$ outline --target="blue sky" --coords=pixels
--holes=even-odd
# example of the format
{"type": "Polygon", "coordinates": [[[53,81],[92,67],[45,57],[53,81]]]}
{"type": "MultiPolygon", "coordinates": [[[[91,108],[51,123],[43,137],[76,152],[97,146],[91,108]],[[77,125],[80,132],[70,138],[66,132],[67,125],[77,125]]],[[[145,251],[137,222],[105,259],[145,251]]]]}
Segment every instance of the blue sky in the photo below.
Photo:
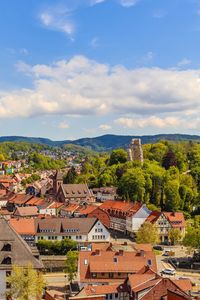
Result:
{"type": "Polygon", "coordinates": [[[200,0],[34,0],[1,0],[0,6],[0,135],[19,135],[49,137],[55,140],[66,139],[75,139],[81,137],[102,135],[107,133],[140,135],[162,133],[181,133],[200,134],[200,25],[200,0]]]}

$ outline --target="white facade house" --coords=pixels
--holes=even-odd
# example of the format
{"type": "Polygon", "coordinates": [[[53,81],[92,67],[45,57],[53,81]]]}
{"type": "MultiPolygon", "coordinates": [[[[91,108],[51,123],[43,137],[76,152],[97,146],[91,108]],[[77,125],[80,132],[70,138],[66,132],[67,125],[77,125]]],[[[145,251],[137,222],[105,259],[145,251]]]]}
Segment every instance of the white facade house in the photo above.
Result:
{"type": "Polygon", "coordinates": [[[54,240],[60,241],[66,238],[72,239],[80,244],[85,243],[110,241],[110,234],[108,230],[98,219],[94,218],[57,218],[53,219],[39,219],[35,220],[36,224],[37,231],[35,233],[35,241],[37,244],[38,240],[47,240],[56,241],[54,240]]]}
{"type": "Polygon", "coordinates": [[[144,223],[151,213],[151,211],[147,208],[145,204],[143,204],[139,209],[139,210],[132,214],[126,217],[126,229],[128,234],[132,235],[137,232],[142,225],[144,223]]]}

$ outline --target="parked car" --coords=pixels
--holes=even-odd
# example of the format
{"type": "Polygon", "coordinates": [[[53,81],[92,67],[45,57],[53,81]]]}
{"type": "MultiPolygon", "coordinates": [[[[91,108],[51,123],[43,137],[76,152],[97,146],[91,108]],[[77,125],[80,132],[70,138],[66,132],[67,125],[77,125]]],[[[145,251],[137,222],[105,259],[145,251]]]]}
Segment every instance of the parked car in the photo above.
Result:
{"type": "Polygon", "coordinates": [[[153,249],[161,251],[165,250],[164,249],[163,247],[159,245],[155,245],[154,247],[153,245],[153,249]]]}
{"type": "Polygon", "coordinates": [[[161,271],[163,272],[160,273],[164,274],[169,275],[175,275],[176,274],[176,270],[174,269],[169,269],[171,268],[167,269],[167,268],[161,271]]]}

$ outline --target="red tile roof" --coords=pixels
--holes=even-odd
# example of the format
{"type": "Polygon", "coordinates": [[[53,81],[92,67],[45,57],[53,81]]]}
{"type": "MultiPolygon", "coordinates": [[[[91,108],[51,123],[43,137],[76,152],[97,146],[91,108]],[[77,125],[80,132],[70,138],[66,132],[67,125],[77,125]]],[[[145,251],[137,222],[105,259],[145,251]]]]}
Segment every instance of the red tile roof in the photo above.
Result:
{"type": "Polygon", "coordinates": [[[105,201],[100,207],[102,209],[109,210],[107,209],[118,210],[125,212],[129,212],[128,211],[133,208],[134,204],[129,202],[121,201],[107,200],[109,201],[105,201]]]}
{"type": "Polygon", "coordinates": [[[161,212],[157,211],[152,211],[152,212],[148,217],[146,220],[148,222],[155,223],[160,216],[161,214],[161,212]]]}
{"type": "MultiPolygon", "coordinates": [[[[81,281],[91,281],[91,277],[90,272],[99,273],[111,272],[116,273],[136,273],[139,271],[151,261],[151,267],[156,273],[157,268],[155,256],[153,252],[140,252],[142,253],[131,251],[133,252],[124,251],[120,252],[112,251],[105,251],[101,250],[98,255],[93,252],[84,251],[80,252],[79,256],[80,268],[80,275],[81,281]],[[87,264],[83,263],[87,260],[87,264]]],[[[97,278],[96,281],[100,281],[97,278]]]]}
{"type": "Polygon", "coordinates": [[[36,230],[35,227],[35,223],[34,219],[28,219],[24,218],[16,219],[13,218],[12,220],[11,218],[9,222],[10,224],[18,234],[23,235],[35,235],[36,230]]]}
{"type": "Polygon", "coordinates": [[[185,292],[188,292],[192,290],[192,284],[190,280],[188,279],[173,279],[172,281],[182,290],[185,292]]]}
{"type": "Polygon", "coordinates": [[[76,211],[76,213],[86,215],[94,211],[97,207],[96,205],[87,205],[89,206],[84,207],[86,206],[82,207],[79,207],[76,211]]]}
{"type": "Polygon", "coordinates": [[[163,212],[163,213],[167,219],[168,219],[172,226],[172,227],[176,228],[177,227],[185,227],[185,220],[184,216],[182,212],[163,212]]]}

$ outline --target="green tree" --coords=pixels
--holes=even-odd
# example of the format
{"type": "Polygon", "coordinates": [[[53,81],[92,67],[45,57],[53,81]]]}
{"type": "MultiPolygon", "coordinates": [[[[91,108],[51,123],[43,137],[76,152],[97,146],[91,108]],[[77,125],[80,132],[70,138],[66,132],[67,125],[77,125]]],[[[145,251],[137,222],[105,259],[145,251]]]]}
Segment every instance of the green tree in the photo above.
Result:
{"type": "Polygon", "coordinates": [[[170,167],[175,166],[177,165],[177,161],[175,153],[170,149],[168,151],[163,158],[162,165],[167,171],[170,167]]]}
{"type": "Polygon", "coordinates": [[[124,198],[128,200],[137,201],[142,202],[144,197],[145,189],[145,178],[143,174],[143,171],[139,168],[133,168],[128,170],[126,171],[128,172],[124,173],[119,182],[118,191],[119,194],[124,198]]]}
{"type": "Polygon", "coordinates": [[[75,181],[77,177],[77,173],[75,169],[75,167],[71,167],[68,172],[66,176],[65,175],[63,180],[64,184],[71,184],[75,183],[75,181]]]}
{"type": "Polygon", "coordinates": [[[65,267],[65,272],[67,273],[69,282],[71,283],[75,278],[77,274],[78,264],[78,252],[76,251],[70,251],[67,253],[67,257],[65,267]]]}
{"type": "Polygon", "coordinates": [[[137,233],[136,236],[136,242],[140,244],[141,243],[146,243],[154,245],[159,243],[159,236],[158,231],[154,224],[153,224],[149,222],[145,222],[140,228],[137,233]]]}
{"type": "Polygon", "coordinates": [[[111,165],[121,163],[125,163],[127,160],[128,156],[126,151],[122,149],[115,149],[117,150],[113,150],[111,154],[109,164],[111,165]]]}
{"type": "Polygon", "coordinates": [[[173,228],[169,230],[169,238],[172,244],[173,245],[177,244],[181,239],[181,237],[180,230],[176,228],[173,228]]]}
{"type": "Polygon", "coordinates": [[[10,287],[5,295],[19,300],[40,299],[42,297],[42,293],[45,286],[45,282],[43,278],[41,273],[34,269],[33,268],[31,264],[30,264],[25,268],[14,265],[12,266],[12,270],[11,275],[5,278],[7,283],[10,287]]]}
{"type": "Polygon", "coordinates": [[[197,250],[200,255],[200,227],[196,228],[194,227],[189,227],[187,230],[186,234],[183,240],[183,244],[187,247],[194,249],[192,250],[197,250]]]}
{"type": "Polygon", "coordinates": [[[68,238],[66,238],[60,241],[38,240],[38,244],[37,244],[41,255],[66,255],[67,252],[73,249],[77,249],[77,245],[76,241],[74,241],[68,238]]]}
{"type": "Polygon", "coordinates": [[[168,211],[176,211],[179,209],[180,205],[179,185],[179,181],[177,180],[168,180],[165,185],[165,186],[164,190],[166,199],[165,202],[165,209],[168,211]]]}

